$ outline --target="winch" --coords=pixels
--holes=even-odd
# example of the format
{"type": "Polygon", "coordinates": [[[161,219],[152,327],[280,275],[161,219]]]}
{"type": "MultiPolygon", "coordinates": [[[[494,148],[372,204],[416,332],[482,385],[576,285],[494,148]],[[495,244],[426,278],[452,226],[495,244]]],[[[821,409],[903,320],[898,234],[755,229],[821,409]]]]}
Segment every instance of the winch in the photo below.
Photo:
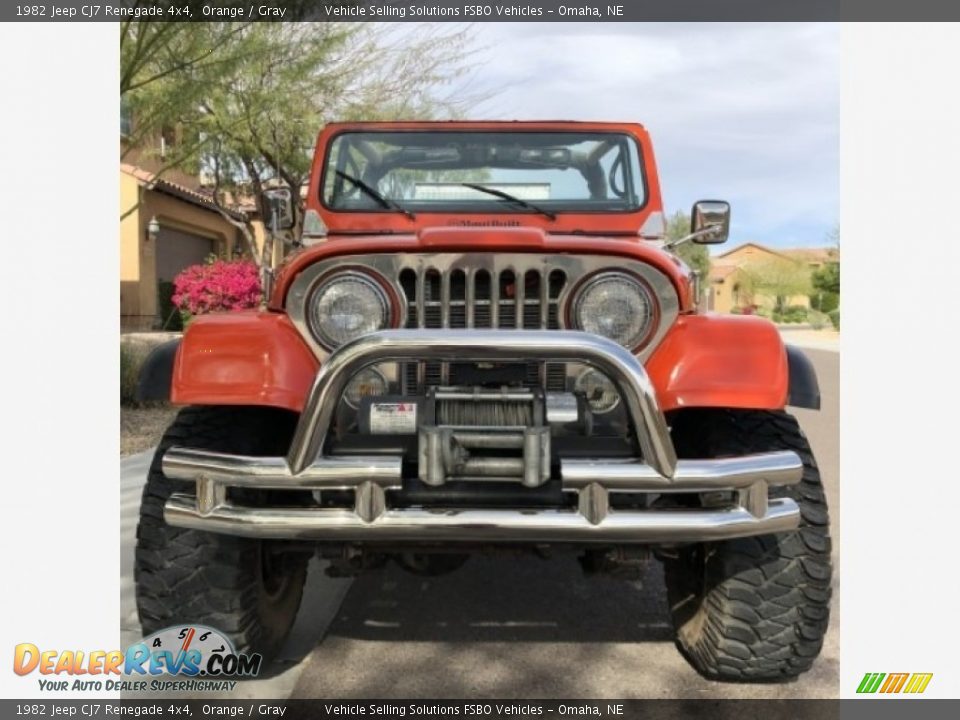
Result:
{"type": "Polygon", "coordinates": [[[371,434],[418,435],[419,480],[426,485],[436,487],[452,481],[516,482],[528,487],[538,487],[550,479],[551,437],[552,428],[588,432],[591,421],[588,405],[583,397],[569,393],[546,393],[540,388],[440,386],[428,389],[426,396],[410,398],[365,397],[359,411],[359,425],[362,432],[371,434]]]}

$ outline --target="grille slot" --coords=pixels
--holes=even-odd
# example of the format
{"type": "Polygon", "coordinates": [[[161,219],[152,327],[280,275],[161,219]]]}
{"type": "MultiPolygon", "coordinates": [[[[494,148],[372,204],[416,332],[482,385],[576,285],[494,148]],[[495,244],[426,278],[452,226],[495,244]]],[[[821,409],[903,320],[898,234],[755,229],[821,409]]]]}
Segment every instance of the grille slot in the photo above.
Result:
{"type": "MultiPolygon", "coordinates": [[[[546,270],[538,259],[535,267],[509,267],[497,269],[465,267],[406,267],[400,271],[398,280],[405,297],[407,307],[406,328],[499,329],[559,329],[559,298],[568,280],[566,273],[561,269],[546,270]]],[[[445,362],[405,363],[401,373],[404,394],[422,393],[427,386],[449,382],[449,366],[445,362]]],[[[564,364],[560,363],[527,363],[524,375],[524,386],[544,386],[547,391],[564,391],[566,379],[564,364]]]]}

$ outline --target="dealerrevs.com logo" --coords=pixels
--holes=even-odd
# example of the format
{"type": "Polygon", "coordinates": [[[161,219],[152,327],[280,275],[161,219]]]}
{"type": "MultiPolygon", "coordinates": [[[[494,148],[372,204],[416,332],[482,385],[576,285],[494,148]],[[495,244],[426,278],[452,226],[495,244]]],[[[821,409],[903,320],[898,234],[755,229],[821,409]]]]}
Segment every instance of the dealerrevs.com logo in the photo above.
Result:
{"type": "Polygon", "coordinates": [[[873,694],[877,693],[884,694],[920,694],[924,692],[933,677],[933,673],[866,673],[860,683],[856,691],[859,694],[873,694]]]}
{"type": "Polygon", "coordinates": [[[32,643],[17,644],[14,654],[14,672],[22,677],[37,672],[40,690],[59,691],[82,690],[107,691],[181,690],[188,691],[216,691],[233,690],[237,681],[229,678],[253,678],[261,671],[262,655],[237,653],[230,639],[216,629],[200,625],[186,625],[167,628],[128,647],[125,651],[42,650],[32,643]],[[52,676],[72,676],[70,680],[52,676]]]}

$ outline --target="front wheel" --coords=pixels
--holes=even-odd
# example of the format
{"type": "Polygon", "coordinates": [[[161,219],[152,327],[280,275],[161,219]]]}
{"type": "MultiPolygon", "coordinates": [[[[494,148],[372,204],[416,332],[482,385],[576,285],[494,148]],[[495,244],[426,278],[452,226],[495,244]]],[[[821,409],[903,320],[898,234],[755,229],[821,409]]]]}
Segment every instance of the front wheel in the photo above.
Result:
{"type": "Polygon", "coordinates": [[[255,540],[174,527],[164,521],[163,508],[172,492],[193,492],[194,484],[166,479],[160,466],[164,452],[173,445],[249,455],[285,454],[297,418],[289,412],[263,408],[187,408],[181,411],[166,433],[155,454],[142,497],[135,561],[136,602],[143,631],[146,636],[175,624],[203,623],[223,632],[232,639],[238,652],[259,652],[268,659],[277,653],[297,615],[306,575],[307,557],[287,550],[282,543],[255,540]]]}
{"type": "Polygon", "coordinates": [[[831,589],[831,548],[826,501],[813,453],[795,418],[785,412],[696,410],[683,413],[673,427],[674,439],[680,457],[719,457],[778,450],[796,451],[805,466],[801,483],[771,490],[771,497],[792,497],[801,509],[800,529],[787,533],[688,546],[665,560],[664,569],[677,645],[695,668],[707,678],[729,681],[770,681],[790,679],[808,670],[821,649],[828,624],[831,589]]]}

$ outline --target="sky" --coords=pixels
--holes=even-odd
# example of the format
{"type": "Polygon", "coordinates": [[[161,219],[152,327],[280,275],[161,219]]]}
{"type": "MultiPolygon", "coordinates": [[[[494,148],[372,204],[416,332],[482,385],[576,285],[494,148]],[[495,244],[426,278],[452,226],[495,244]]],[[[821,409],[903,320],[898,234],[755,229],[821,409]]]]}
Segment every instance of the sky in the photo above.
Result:
{"type": "Polygon", "coordinates": [[[484,98],[470,113],[477,119],[567,119],[641,122],[652,135],[666,213],[689,209],[696,199],[726,199],[732,204],[731,235],[725,249],[750,241],[781,248],[823,246],[839,219],[839,26],[827,24],[634,23],[484,23],[473,26],[477,51],[468,88],[484,98]]]}

